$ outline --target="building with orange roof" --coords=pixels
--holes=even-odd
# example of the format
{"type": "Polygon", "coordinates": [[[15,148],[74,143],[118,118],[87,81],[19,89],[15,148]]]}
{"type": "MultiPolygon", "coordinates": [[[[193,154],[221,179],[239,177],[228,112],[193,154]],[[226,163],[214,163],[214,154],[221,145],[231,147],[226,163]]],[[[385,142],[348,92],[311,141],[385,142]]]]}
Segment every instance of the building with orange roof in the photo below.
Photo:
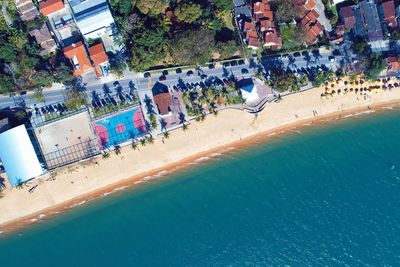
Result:
{"type": "Polygon", "coordinates": [[[393,74],[397,74],[399,70],[400,64],[399,58],[394,56],[390,56],[385,59],[387,70],[387,74],[389,75],[393,74]]]}
{"type": "Polygon", "coordinates": [[[282,40],[281,38],[276,31],[266,31],[264,35],[264,47],[272,48],[274,49],[278,49],[282,48],[282,40]]]}
{"type": "Polygon", "coordinates": [[[40,11],[44,16],[48,16],[51,14],[61,10],[64,8],[64,3],[60,0],[45,0],[40,2],[39,3],[39,7],[40,11]]]}
{"type": "Polygon", "coordinates": [[[102,43],[100,43],[89,47],[89,51],[90,57],[93,63],[94,67],[97,77],[107,76],[109,71],[109,60],[102,43]]]}
{"type": "Polygon", "coordinates": [[[93,70],[93,67],[90,61],[88,54],[84,45],[81,40],[78,42],[73,44],[63,49],[64,56],[68,58],[73,66],[74,70],[73,75],[76,77],[81,76],[81,75],[93,70]]]}

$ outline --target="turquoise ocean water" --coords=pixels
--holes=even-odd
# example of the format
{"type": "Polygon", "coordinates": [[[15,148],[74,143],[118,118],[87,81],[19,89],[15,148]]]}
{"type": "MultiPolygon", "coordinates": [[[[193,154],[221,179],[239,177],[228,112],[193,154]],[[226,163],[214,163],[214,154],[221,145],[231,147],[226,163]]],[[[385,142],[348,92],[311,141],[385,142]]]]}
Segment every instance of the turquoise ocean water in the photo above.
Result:
{"type": "Polygon", "coordinates": [[[173,175],[170,179],[164,179],[152,182],[135,189],[130,189],[87,204],[15,234],[0,238],[0,266],[234,266],[364,266],[400,266],[400,111],[393,110],[332,122],[327,125],[305,129],[234,153],[229,153],[193,168],[173,175]]]}

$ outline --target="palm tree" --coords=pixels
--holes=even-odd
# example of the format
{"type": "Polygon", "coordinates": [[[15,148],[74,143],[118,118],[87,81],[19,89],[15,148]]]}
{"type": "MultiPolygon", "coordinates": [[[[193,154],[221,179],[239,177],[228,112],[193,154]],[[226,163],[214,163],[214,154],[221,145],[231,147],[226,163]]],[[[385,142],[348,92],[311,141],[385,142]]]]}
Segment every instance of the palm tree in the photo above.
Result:
{"type": "Polygon", "coordinates": [[[132,139],[131,146],[132,149],[135,150],[139,147],[138,146],[134,139],[132,139]]]}
{"type": "Polygon", "coordinates": [[[141,145],[144,146],[146,145],[146,139],[144,138],[143,137],[140,141],[141,145]]]}
{"type": "Polygon", "coordinates": [[[91,98],[96,101],[99,100],[99,94],[94,90],[92,90],[91,93],[91,98]]]}
{"type": "Polygon", "coordinates": [[[120,155],[121,153],[121,149],[120,145],[115,145],[114,147],[114,151],[116,155],[120,155]]]}
{"type": "Polygon", "coordinates": [[[168,139],[170,135],[168,131],[164,131],[163,134],[164,138],[167,139],[168,139]]]}
{"type": "Polygon", "coordinates": [[[102,157],[104,160],[109,158],[110,156],[109,152],[107,151],[103,151],[102,153],[102,157]]]}
{"type": "Polygon", "coordinates": [[[147,136],[147,141],[148,143],[153,144],[154,143],[154,139],[152,135],[151,134],[148,138],[147,136]]]}
{"type": "Polygon", "coordinates": [[[110,97],[111,91],[108,85],[107,84],[103,84],[103,92],[105,97],[110,97]]]}
{"type": "Polygon", "coordinates": [[[25,185],[25,184],[21,179],[17,179],[17,181],[16,188],[19,189],[23,189],[25,185]]]}
{"type": "Polygon", "coordinates": [[[123,88],[119,85],[118,84],[115,88],[116,94],[118,98],[122,101],[122,99],[124,99],[123,95],[122,91],[123,93],[123,88]]]}

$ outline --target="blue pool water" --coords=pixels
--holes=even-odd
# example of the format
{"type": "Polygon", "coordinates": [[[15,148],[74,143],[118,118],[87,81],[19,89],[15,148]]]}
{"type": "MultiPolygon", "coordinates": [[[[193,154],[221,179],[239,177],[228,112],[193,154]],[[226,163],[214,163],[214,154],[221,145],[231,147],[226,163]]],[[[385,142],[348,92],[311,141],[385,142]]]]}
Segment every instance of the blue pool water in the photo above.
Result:
{"type": "Polygon", "coordinates": [[[0,239],[0,266],[244,266],[400,266],[400,111],[394,110],[389,112],[333,122],[326,126],[307,129],[270,141],[257,143],[252,147],[224,155],[192,169],[177,173],[166,179],[155,181],[87,204],[23,231],[0,239]]]}

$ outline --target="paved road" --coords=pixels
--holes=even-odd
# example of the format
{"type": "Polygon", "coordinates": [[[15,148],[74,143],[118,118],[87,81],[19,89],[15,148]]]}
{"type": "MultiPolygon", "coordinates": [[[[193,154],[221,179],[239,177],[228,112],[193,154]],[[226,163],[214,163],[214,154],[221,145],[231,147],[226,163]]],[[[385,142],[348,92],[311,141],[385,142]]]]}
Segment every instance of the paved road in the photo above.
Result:
{"type": "MultiPolygon", "coordinates": [[[[263,69],[267,70],[274,67],[276,63],[283,64],[285,68],[294,69],[325,65],[326,67],[335,69],[339,64],[341,57],[336,57],[336,61],[330,61],[329,58],[331,51],[327,50],[321,50],[317,59],[310,54],[311,60],[306,60],[305,56],[295,57],[291,56],[286,58],[276,56],[263,58],[261,64],[253,60],[243,65],[230,66],[226,67],[216,67],[212,69],[207,68],[202,68],[202,73],[208,76],[215,76],[220,78],[224,78],[224,76],[232,74],[238,78],[243,77],[242,70],[243,69],[249,70],[246,76],[255,74],[258,71],[263,69]]],[[[65,89],[59,89],[45,92],[43,94],[45,98],[45,103],[39,103],[33,100],[32,99],[30,94],[22,96],[8,97],[0,98],[0,108],[10,106],[14,106],[16,102],[23,100],[27,106],[32,106],[36,104],[39,106],[59,102],[64,100],[65,89]]],[[[153,73],[151,78],[123,79],[118,81],[126,93],[129,91],[129,83],[133,82],[136,89],[140,95],[146,94],[151,95],[149,88],[149,79],[151,79],[151,85],[152,85],[159,80],[159,76],[157,76],[153,73]]],[[[170,70],[168,75],[166,75],[166,80],[160,81],[168,86],[172,86],[178,84],[178,80],[182,79],[184,83],[196,83],[202,80],[198,72],[192,69],[194,74],[190,76],[187,75],[187,70],[183,70],[183,72],[178,74],[174,70],[170,70]]],[[[89,85],[91,84],[85,86],[87,94],[90,96],[92,91],[96,91],[98,94],[103,95],[103,88],[101,84],[89,85]]],[[[113,82],[108,82],[107,84],[112,92],[114,87],[113,82]]]]}
{"type": "MultiPolygon", "coordinates": [[[[202,69],[203,73],[208,76],[215,76],[223,79],[224,74],[232,74],[238,77],[242,76],[241,70],[245,67],[248,71],[248,75],[254,74],[259,66],[251,67],[247,64],[245,65],[241,65],[224,68],[221,67],[212,69],[202,69]]],[[[148,87],[149,83],[149,79],[151,79],[151,84],[153,85],[159,80],[159,76],[154,76],[150,78],[128,79],[122,79],[118,81],[126,93],[129,92],[129,83],[133,82],[138,93],[145,92],[151,94],[148,87]]],[[[189,76],[186,74],[187,70],[186,70],[179,74],[175,73],[175,71],[166,76],[166,80],[160,81],[168,86],[172,86],[178,84],[178,79],[182,79],[186,83],[196,83],[202,80],[198,73],[193,68],[193,75],[189,76]]],[[[8,97],[0,98],[0,107],[12,106],[23,98],[27,106],[33,106],[35,103],[39,106],[44,105],[44,103],[39,103],[31,99],[32,94],[22,96],[8,97]]],[[[65,89],[60,89],[42,93],[45,98],[45,104],[49,104],[62,101],[64,100],[65,89]]],[[[90,96],[92,91],[96,91],[98,94],[103,95],[103,89],[102,85],[97,84],[95,85],[89,85],[85,86],[87,94],[90,96]]],[[[114,87],[113,82],[106,83],[113,93],[114,87]]]]}

